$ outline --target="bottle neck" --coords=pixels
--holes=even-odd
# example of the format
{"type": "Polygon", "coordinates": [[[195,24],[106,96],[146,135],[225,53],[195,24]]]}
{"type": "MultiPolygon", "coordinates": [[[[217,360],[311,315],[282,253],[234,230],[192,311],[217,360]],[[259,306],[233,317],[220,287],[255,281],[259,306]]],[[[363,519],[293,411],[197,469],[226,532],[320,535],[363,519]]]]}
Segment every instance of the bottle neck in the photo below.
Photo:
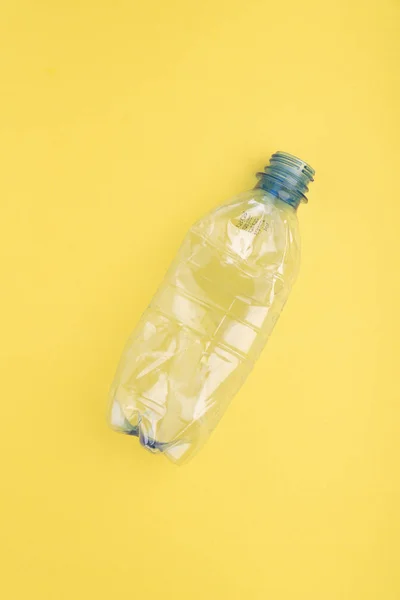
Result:
{"type": "Polygon", "coordinates": [[[265,167],[264,171],[256,174],[259,179],[256,187],[264,190],[290,205],[296,210],[301,202],[305,203],[308,201],[305,194],[308,192],[308,184],[314,180],[313,177],[315,172],[308,164],[294,156],[283,152],[277,152],[271,156],[269,165],[265,167]]]}

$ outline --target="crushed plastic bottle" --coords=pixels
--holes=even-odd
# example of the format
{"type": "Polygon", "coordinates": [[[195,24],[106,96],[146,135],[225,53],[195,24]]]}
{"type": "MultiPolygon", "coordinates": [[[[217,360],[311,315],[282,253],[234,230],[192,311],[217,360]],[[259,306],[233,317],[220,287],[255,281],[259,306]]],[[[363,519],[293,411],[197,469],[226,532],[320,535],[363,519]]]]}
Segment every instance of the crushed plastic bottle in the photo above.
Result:
{"type": "Polygon", "coordinates": [[[244,193],[200,219],[189,231],[165,278],[126,345],[110,393],[110,426],[120,432],[139,437],[141,444],[150,451],[164,454],[175,463],[181,463],[194,455],[216,426],[232,398],[241,387],[266,343],[284,305],[299,270],[300,242],[296,209],[301,202],[305,202],[308,182],[313,181],[314,170],[306,163],[287,153],[276,152],[263,172],[258,174],[259,181],[255,189],[244,193]]]}

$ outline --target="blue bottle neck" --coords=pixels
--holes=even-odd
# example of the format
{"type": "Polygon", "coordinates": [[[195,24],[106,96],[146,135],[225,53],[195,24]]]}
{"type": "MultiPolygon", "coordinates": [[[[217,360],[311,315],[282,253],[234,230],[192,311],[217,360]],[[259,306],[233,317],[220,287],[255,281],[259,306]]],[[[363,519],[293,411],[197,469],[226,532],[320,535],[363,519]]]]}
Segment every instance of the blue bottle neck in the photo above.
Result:
{"type": "Polygon", "coordinates": [[[269,165],[265,167],[264,171],[257,174],[259,181],[256,187],[264,190],[290,205],[296,210],[301,202],[307,202],[308,183],[313,181],[315,172],[308,164],[294,156],[283,152],[277,152],[271,156],[269,165]]]}

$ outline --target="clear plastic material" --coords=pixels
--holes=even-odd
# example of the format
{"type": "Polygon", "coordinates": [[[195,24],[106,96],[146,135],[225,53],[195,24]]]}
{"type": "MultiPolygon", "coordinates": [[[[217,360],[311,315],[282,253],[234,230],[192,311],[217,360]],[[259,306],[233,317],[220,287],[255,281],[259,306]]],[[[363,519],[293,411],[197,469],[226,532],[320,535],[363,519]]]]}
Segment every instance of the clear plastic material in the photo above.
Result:
{"type": "Polygon", "coordinates": [[[236,197],[231,203],[218,208],[195,224],[189,231],[163,282],[127,343],[111,389],[110,425],[117,431],[138,436],[143,446],[155,453],[163,453],[174,462],[180,463],[192,456],[203,444],[217,424],[232,398],[243,384],[265,344],[284,305],[299,268],[299,235],[296,207],[260,187],[236,197]]]}

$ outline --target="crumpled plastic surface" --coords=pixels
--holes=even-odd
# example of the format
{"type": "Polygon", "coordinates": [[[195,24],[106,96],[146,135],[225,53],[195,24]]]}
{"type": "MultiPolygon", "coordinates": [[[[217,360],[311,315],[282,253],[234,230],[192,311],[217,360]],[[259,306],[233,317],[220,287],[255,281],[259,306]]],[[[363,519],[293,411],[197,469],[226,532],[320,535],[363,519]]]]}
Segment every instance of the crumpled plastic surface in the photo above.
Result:
{"type": "MultiPolygon", "coordinates": [[[[175,463],[181,463],[192,457],[213,431],[232,398],[243,384],[267,340],[282,309],[298,271],[300,257],[298,224],[295,209],[261,190],[256,189],[239,196],[230,203],[218,208],[196,223],[189,231],[163,282],[132,334],[123,353],[110,393],[110,425],[117,431],[138,437],[142,445],[151,452],[164,454],[175,463]]],[[[251,408],[256,412],[254,401],[251,408]]]]}

